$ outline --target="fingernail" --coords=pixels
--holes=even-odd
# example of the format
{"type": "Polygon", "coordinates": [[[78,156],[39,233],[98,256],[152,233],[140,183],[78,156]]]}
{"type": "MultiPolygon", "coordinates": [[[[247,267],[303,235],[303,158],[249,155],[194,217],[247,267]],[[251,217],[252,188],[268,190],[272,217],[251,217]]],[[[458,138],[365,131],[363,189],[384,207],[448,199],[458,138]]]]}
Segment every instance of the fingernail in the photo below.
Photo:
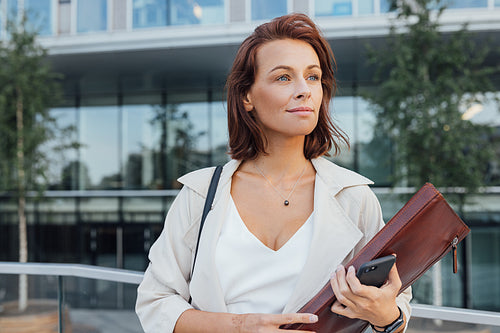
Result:
{"type": "Polygon", "coordinates": [[[336,269],[336,272],[340,271],[345,268],[341,265],[338,265],[336,269]]]}
{"type": "Polygon", "coordinates": [[[309,318],[310,322],[313,323],[317,322],[318,320],[318,316],[316,315],[311,315],[309,318]]]}
{"type": "Polygon", "coordinates": [[[354,270],[354,266],[350,266],[348,269],[349,272],[354,272],[355,268],[354,270]]]}

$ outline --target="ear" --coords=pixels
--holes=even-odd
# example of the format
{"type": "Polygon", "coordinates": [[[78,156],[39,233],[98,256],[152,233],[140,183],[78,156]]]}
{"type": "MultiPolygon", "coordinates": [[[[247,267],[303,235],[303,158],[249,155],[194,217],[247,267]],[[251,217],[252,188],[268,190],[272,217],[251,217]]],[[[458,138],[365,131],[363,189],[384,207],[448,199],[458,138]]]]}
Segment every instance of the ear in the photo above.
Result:
{"type": "Polygon", "coordinates": [[[246,111],[249,112],[253,110],[254,110],[254,106],[251,99],[250,92],[246,92],[248,93],[242,98],[243,104],[245,108],[246,111]]]}

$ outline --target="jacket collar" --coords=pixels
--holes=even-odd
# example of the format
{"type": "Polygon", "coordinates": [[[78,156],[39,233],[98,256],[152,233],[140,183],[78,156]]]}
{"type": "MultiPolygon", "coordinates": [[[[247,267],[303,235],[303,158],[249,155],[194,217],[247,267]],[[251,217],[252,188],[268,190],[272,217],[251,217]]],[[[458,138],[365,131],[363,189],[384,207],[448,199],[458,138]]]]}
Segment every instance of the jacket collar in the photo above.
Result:
{"type": "Polygon", "coordinates": [[[328,187],[330,194],[335,196],[342,190],[349,187],[361,185],[366,185],[373,184],[373,182],[367,178],[345,168],[339,166],[329,161],[325,157],[322,157],[311,160],[314,167],[318,175],[328,187]]]}
{"type": "MultiPolygon", "coordinates": [[[[373,184],[372,181],[354,172],[339,166],[322,157],[311,160],[317,174],[327,186],[330,194],[334,196],[344,189],[352,186],[373,184]]],[[[179,178],[178,181],[191,189],[205,198],[208,191],[209,184],[214,168],[210,167],[191,172],[179,178]]],[[[219,186],[224,186],[229,182],[232,176],[242,162],[239,160],[231,160],[224,165],[219,182],[219,186]]],[[[219,196],[216,194],[214,201],[215,203],[219,196]]]]}

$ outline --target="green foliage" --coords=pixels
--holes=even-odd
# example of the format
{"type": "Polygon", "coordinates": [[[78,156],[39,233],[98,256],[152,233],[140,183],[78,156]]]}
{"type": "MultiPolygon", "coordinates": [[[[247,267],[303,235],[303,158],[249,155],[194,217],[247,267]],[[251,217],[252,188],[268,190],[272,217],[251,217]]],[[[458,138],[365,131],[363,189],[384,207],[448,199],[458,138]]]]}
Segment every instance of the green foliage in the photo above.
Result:
{"type": "MultiPolygon", "coordinates": [[[[36,33],[26,29],[26,18],[20,23],[8,22],[7,39],[0,42],[0,187],[0,191],[8,191],[15,192],[22,188],[29,190],[38,190],[40,185],[45,183],[49,162],[47,153],[41,148],[48,142],[55,139],[58,135],[72,130],[67,128],[63,129],[58,128],[55,119],[49,114],[49,108],[55,105],[60,97],[60,86],[58,82],[59,76],[51,71],[46,59],[47,51],[36,42],[36,33]],[[23,168],[26,175],[25,184],[19,185],[20,178],[16,163],[17,159],[17,142],[20,135],[23,139],[24,163],[23,168]],[[19,101],[22,101],[23,125],[23,131],[19,134],[16,124],[16,111],[19,101]]],[[[56,148],[61,149],[62,144],[56,148]]]]}
{"type": "Polygon", "coordinates": [[[437,186],[461,186],[472,192],[483,184],[488,165],[496,156],[490,143],[492,130],[489,126],[476,124],[462,118],[464,109],[476,102],[484,102],[487,92],[496,91],[488,77],[499,72],[500,67],[488,67],[484,65],[485,58],[492,52],[486,44],[478,45],[465,24],[459,31],[445,34],[440,31],[439,19],[445,8],[442,3],[428,0],[410,1],[398,1],[396,7],[399,13],[392,25],[387,46],[381,51],[369,50],[371,62],[377,66],[377,88],[375,93],[368,93],[364,95],[372,104],[377,117],[376,130],[387,135],[394,142],[395,166],[393,182],[403,181],[412,186],[419,186],[428,181],[437,186]]]}

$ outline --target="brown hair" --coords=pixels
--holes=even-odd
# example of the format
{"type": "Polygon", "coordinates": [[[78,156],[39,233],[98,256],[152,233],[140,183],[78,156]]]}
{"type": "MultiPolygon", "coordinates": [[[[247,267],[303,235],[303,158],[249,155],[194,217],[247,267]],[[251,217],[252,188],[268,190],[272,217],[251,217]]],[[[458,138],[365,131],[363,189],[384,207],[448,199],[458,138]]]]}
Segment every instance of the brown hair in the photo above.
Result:
{"type": "Polygon", "coordinates": [[[253,115],[245,110],[243,100],[254,82],[257,69],[256,57],[258,49],[263,44],[274,40],[289,39],[301,40],[311,45],[317,54],[321,65],[323,97],[319,113],[318,123],[312,132],[305,137],[304,156],[309,159],[325,155],[334,147],[334,155],[340,154],[340,142],[344,142],[349,146],[346,134],[334,125],[329,112],[329,103],[335,92],[336,86],[334,71],[336,67],[334,55],[329,45],[311,19],[303,14],[289,14],[274,19],[257,27],[251,35],[243,41],[238,51],[226,83],[227,99],[230,155],[234,159],[243,160],[256,158],[258,154],[265,153],[265,137],[253,115]]]}

